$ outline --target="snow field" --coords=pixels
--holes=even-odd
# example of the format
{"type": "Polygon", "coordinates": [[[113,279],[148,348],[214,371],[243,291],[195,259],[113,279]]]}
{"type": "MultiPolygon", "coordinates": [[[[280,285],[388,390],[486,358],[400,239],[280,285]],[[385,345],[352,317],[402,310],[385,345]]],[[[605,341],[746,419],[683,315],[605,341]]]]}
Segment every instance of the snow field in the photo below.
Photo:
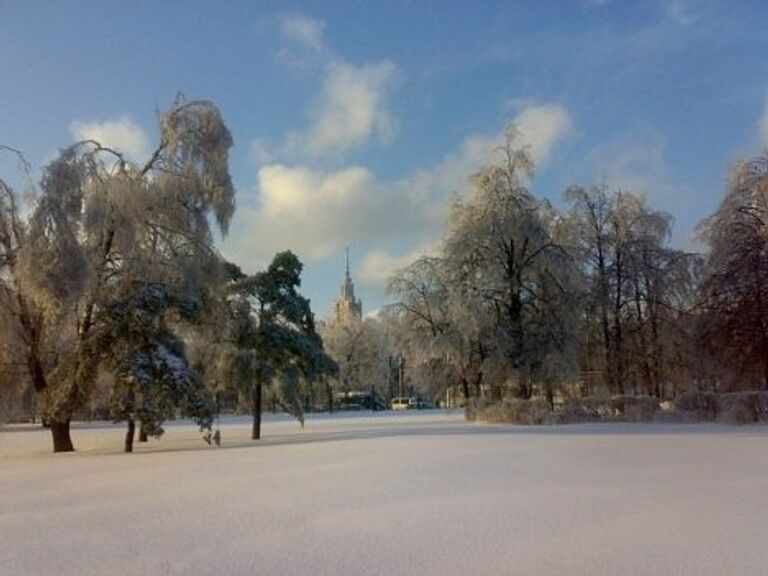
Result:
{"type": "Polygon", "coordinates": [[[601,424],[548,427],[491,426],[466,423],[460,413],[435,412],[310,418],[303,430],[293,421],[267,420],[262,442],[250,443],[248,419],[229,419],[222,425],[223,448],[207,448],[192,424],[170,425],[164,439],[139,446],[132,456],[119,453],[124,427],[96,426],[75,429],[76,454],[48,454],[49,440],[45,430],[0,431],[0,575],[243,574],[438,574],[592,574],[727,574],[768,574],[768,498],[768,427],[735,428],[717,425],[601,424]]]}

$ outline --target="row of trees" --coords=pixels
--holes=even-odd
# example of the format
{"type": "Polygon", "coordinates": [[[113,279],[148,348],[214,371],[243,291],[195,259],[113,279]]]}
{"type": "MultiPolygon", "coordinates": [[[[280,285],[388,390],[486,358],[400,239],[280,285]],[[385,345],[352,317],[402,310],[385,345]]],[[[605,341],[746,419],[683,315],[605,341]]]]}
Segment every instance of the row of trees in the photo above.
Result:
{"type": "Polygon", "coordinates": [[[210,430],[219,393],[233,391],[249,404],[254,417],[252,437],[259,438],[264,387],[268,387],[284,409],[301,419],[305,402],[319,390],[331,396],[330,378],[338,389],[376,389],[387,397],[416,389],[434,397],[455,385],[465,396],[545,396],[551,403],[559,392],[590,394],[643,394],[665,399],[691,387],[727,390],[768,386],[768,158],[757,158],[735,167],[721,208],[699,227],[711,250],[705,257],[670,247],[672,219],[634,194],[602,185],[566,189],[566,210],[558,210],[529,190],[534,165],[511,127],[499,160],[471,177],[471,192],[453,203],[445,238],[434,255],[421,258],[392,276],[389,288],[395,303],[378,317],[357,325],[326,328],[326,354],[308,300],[299,293],[302,264],[290,251],[278,254],[267,270],[250,277],[215,251],[214,229],[225,235],[236,205],[227,162],[232,139],[216,107],[208,101],[177,101],[160,119],[160,142],[144,164],[136,163],[95,141],[80,142],[62,151],[45,169],[39,186],[34,186],[22,156],[11,148],[2,151],[18,159],[34,198],[30,212],[20,209],[18,194],[7,180],[0,181],[0,409],[9,397],[36,404],[50,427],[55,451],[73,450],[68,426],[74,414],[96,399],[107,399],[113,419],[127,421],[126,449],[131,450],[137,425],[143,437],[162,434],[162,422],[182,412],[210,430]]]}
{"type": "Polygon", "coordinates": [[[510,127],[500,161],[481,170],[471,180],[471,194],[454,202],[446,235],[435,255],[421,258],[394,274],[389,287],[395,301],[389,321],[401,327],[401,342],[412,366],[421,366],[423,375],[432,374],[431,386],[459,384],[465,397],[515,395],[524,399],[539,394],[552,401],[558,389],[581,394],[639,394],[667,398],[689,388],[738,389],[768,386],[768,159],[760,158],[736,166],[720,210],[700,225],[700,233],[712,248],[706,257],[670,247],[672,217],[650,207],[642,197],[603,185],[568,188],[565,193],[566,210],[558,211],[527,188],[534,170],[527,148],[518,146],[516,129],[510,127]]]}
{"type": "MultiPolygon", "coordinates": [[[[275,383],[284,407],[301,419],[301,383],[335,373],[335,364],[324,354],[308,301],[298,293],[302,263],[290,252],[278,254],[267,271],[248,277],[235,265],[224,260],[213,245],[213,225],[224,235],[235,210],[234,189],[229,175],[228,151],[233,142],[216,106],[207,101],[179,101],[160,117],[160,143],[144,164],[131,163],[119,152],[94,141],[79,142],[62,151],[45,169],[30,213],[20,211],[18,195],[7,180],[0,180],[0,359],[6,375],[19,376],[22,366],[27,378],[5,377],[0,384],[7,389],[29,381],[52,434],[54,451],[73,451],[69,428],[73,414],[106,388],[112,418],[129,423],[125,446],[130,452],[137,424],[143,437],[162,435],[162,422],[180,413],[195,419],[202,429],[210,429],[215,410],[214,391],[228,386],[251,398],[254,418],[253,438],[259,438],[262,388],[275,383]]],[[[3,150],[17,157],[29,182],[29,169],[19,152],[7,148],[3,150]]]]}

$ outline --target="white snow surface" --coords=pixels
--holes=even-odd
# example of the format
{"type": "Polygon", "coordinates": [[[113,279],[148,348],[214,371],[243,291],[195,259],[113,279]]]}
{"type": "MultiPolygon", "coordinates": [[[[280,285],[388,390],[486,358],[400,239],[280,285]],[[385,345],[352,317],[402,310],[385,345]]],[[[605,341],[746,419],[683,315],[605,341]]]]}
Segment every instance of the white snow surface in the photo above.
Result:
{"type": "Polygon", "coordinates": [[[768,575],[768,428],[759,426],[737,428],[718,425],[599,424],[546,427],[491,426],[465,422],[461,413],[429,412],[308,418],[303,430],[296,422],[278,418],[266,421],[262,441],[250,442],[248,419],[231,418],[222,424],[223,447],[207,447],[192,423],[170,424],[162,440],[137,445],[134,455],[120,453],[123,428],[106,424],[77,426],[73,432],[77,453],[50,455],[48,432],[24,427],[0,430],[0,575],[10,575],[379,575],[519,574],[524,575],[684,575],[768,575]]]}

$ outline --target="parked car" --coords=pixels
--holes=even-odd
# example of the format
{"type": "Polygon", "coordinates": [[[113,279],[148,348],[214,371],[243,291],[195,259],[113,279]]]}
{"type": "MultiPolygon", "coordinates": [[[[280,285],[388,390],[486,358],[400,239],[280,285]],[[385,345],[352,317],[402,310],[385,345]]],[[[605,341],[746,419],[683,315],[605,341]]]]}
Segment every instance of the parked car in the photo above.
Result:
{"type": "Polygon", "coordinates": [[[334,395],[334,405],[337,410],[371,410],[373,411],[386,410],[387,406],[384,400],[377,395],[374,391],[347,391],[343,392],[339,392],[334,395]]]}
{"type": "Polygon", "coordinates": [[[391,404],[391,408],[394,410],[400,410],[417,409],[419,404],[417,398],[409,397],[397,397],[392,399],[391,404]]]}
{"type": "Polygon", "coordinates": [[[343,411],[363,411],[367,409],[363,405],[354,403],[343,403],[338,406],[336,410],[343,411]]]}

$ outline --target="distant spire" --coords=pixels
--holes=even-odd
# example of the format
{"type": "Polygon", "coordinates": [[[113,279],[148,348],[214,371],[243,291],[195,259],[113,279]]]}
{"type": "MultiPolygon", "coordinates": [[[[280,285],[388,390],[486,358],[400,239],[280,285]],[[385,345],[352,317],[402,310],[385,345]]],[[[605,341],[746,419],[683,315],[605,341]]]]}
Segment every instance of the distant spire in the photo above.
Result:
{"type": "Polygon", "coordinates": [[[362,315],[362,302],[354,297],[354,285],[351,279],[349,257],[349,247],[345,245],[345,272],[344,279],[341,286],[341,293],[340,297],[335,304],[334,316],[336,324],[345,324],[349,322],[357,322],[361,321],[362,315]]]}
{"type": "Polygon", "coordinates": [[[347,245],[345,248],[345,275],[348,279],[350,277],[349,258],[349,248],[347,245]]]}

